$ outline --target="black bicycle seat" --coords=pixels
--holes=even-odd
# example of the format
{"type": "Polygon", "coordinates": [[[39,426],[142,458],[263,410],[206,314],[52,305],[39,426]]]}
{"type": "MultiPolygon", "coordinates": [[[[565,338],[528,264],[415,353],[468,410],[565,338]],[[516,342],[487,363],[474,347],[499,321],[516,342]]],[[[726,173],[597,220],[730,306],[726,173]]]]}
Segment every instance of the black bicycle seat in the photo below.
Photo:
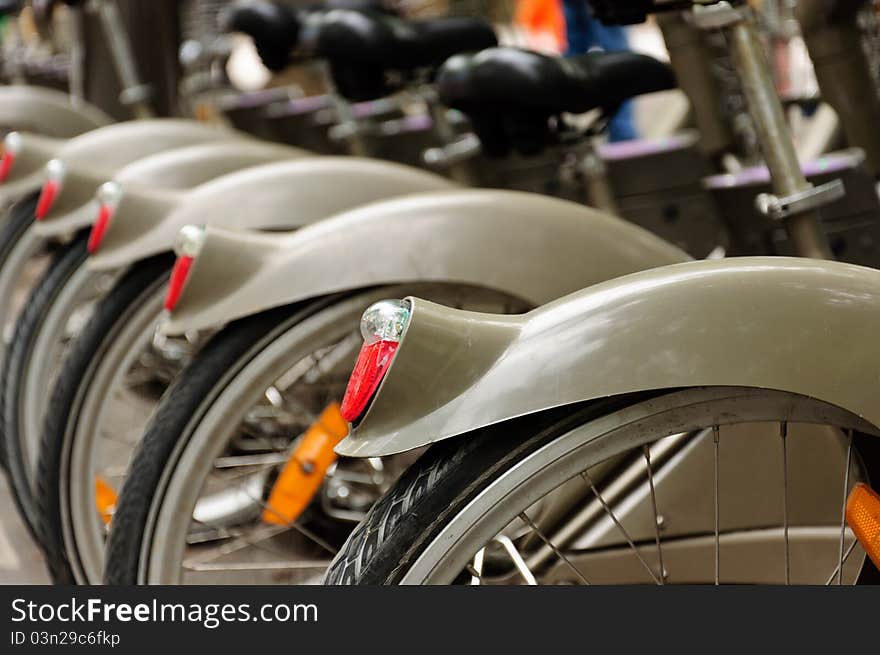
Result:
{"type": "Polygon", "coordinates": [[[221,30],[228,32],[240,32],[250,36],[265,66],[274,71],[280,71],[288,66],[292,49],[296,46],[299,34],[300,21],[298,12],[290,7],[270,2],[252,0],[237,3],[221,14],[221,30]]]}
{"type": "Polygon", "coordinates": [[[590,5],[593,15],[605,25],[626,25],[644,22],[648,14],[685,9],[691,5],[690,0],[666,0],[659,2],[655,0],[582,0],[590,5]]]}
{"type": "Polygon", "coordinates": [[[265,0],[241,0],[221,14],[221,29],[226,32],[241,32],[251,37],[264,64],[269,69],[277,72],[288,66],[291,60],[291,53],[298,43],[303,17],[307,15],[337,9],[393,14],[392,10],[384,7],[380,0],[331,0],[298,8],[265,0]]]}
{"type": "Polygon", "coordinates": [[[15,15],[19,13],[24,3],[23,0],[0,0],[0,16],[4,16],[15,15]]]}
{"type": "Polygon", "coordinates": [[[593,52],[566,58],[551,56],[515,48],[492,48],[472,55],[458,55],[448,60],[437,73],[437,87],[440,100],[447,106],[461,110],[470,118],[487,154],[499,156],[507,154],[511,148],[525,154],[539,152],[553,139],[548,120],[563,113],[583,113],[599,107],[609,113],[625,101],[639,95],[674,88],[676,84],[674,74],[670,66],[649,56],[627,52],[593,52]]]}
{"type": "Polygon", "coordinates": [[[321,15],[318,23],[315,27],[311,53],[328,61],[335,82],[340,93],[352,101],[369,100],[386,95],[393,90],[388,83],[387,72],[409,73],[418,69],[438,66],[453,54],[479,50],[497,44],[497,38],[490,24],[483,19],[454,17],[408,21],[387,14],[371,11],[334,10],[321,15]]]}

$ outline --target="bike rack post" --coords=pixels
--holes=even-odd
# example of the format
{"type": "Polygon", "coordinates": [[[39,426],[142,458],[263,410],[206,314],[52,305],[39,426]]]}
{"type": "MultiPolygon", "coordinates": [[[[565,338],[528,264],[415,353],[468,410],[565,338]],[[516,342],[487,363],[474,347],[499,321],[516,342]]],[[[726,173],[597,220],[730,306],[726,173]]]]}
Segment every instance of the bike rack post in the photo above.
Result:
{"type": "Polygon", "coordinates": [[[775,195],[763,195],[758,198],[759,208],[773,218],[783,220],[799,254],[806,257],[832,259],[831,251],[821,226],[818,208],[841,197],[845,191],[839,179],[816,188],[808,182],[802,171],[762,45],[756,31],[753,15],[749,6],[722,1],[707,5],[695,4],[693,14],[697,25],[707,29],[721,29],[725,34],[757,134],[760,147],[770,173],[775,195]]]}

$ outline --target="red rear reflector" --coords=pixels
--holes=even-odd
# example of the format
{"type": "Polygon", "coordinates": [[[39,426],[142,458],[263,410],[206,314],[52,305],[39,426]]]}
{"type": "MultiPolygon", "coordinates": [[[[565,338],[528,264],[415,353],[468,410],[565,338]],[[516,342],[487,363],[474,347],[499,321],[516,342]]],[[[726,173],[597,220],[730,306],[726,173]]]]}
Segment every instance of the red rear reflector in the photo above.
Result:
{"type": "Polygon", "coordinates": [[[36,220],[41,220],[45,218],[55,201],[60,187],[59,183],[54,181],[46,181],[43,186],[38,201],[35,213],[36,220]]]}
{"type": "Polygon", "coordinates": [[[114,211],[114,208],[106,204],[101,204],[98,215],[95,222],[92,227],[87,245],[89,253],[93,253],[98,249],[108,227],[114,211]]]}
{"type": "Polygon", "coordinates": [[[354,422],[362,415],[378,388],[392,362],[400,341],[409,322],[411,307],[408,300],[385,300],[375,303],[366,309],[361,319],[360,329],[364,342],[346,389],[341,407],[341,415],[347,422],[354,422]]]}
{"type": "Polygon", "coordinates": [[[381,340],[374,343],[363,345],[347,386],[341,406],[342,417],[349,422],[355,421],[363,412],[381,382],[391,363],[394,355],[399,345],[398,341],[381,340]]]}
{"type": "Polygon", "coordinates": [[[16,157],[16,155],[10,151],[6,151],[0,159],[0,183],[6,180],[13,165],[16,157]]]}
{"type": "Polygon", "coordinates": [[[20,134],[16,132],[11,132],[3,139],[3,154],[0,160],[0,183],[6,180],[15,161],[22,147],[22,138],[20,134]]]}
{"type": "Polygon", "coordinates": [[[169,285],[165,300],[164,308],[169,311],[173,311],[179,300],[188,277],[195,257],[185,256],[179,256],[176,261],[171,274],[169,285]]]}

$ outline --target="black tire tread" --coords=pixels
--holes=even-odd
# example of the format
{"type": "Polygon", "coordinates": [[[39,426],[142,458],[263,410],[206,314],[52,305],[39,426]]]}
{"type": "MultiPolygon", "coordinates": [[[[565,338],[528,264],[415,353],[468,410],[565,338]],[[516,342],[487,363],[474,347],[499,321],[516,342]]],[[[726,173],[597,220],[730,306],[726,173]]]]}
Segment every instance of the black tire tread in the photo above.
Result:
{"type": "Polygon", "coordinates": [[[87,236],[83,234],[55,253],[46,271],[32,290],[22,311],[16,321],[13,335],[3,363],[0,399],[0,438],[4,445],[8,477],[16,505],[26,526],[38,544],[42,545],[43,541],[39,526],[39,510],[27,469],[29,465],[22,450],[19,409],[22,391],[22,379],[31,355],[35,340],[48,312],[63,287],[84,262],[87,256],[86,242],[87,236]]]}
{"type": "Polygon", "coordinates": [[[126,318],[128,311],[141,295],[160,278],[167,275],[173,263],[173,256],[164,253],[137,263],[120,278],[109,293],[96,304],[92,317],[71,346],[51,392],[41,445],[38,473],[38,528],[42,538],[46,562],[53,581],[59,584],[71,584],[75,582],[73,570],[66,554],[61,511],[61,486],[64,448],[77,403],[80,387],[88,377],[88,371],[106,342],[116,333],[115,327],[126,318]]]}
{"type": "Polygon", "coordinates": [[[556,434],[563,424],[569,424],[573,418],[556,410],[540,413],[490,426],[434,445],[409,467],[393,486],[371,509],[352,533],[329,567],[324,580],[326,585],[372,585],[393,583],[427,535],[421,517],[433,517],[433,523],[439,526],[450,512],[454,511],[512,462],[547,439],[550,432],[556,434]]]}
{"type": "MultiPolygon", "coordinates": [[[[35,194],[14,204],[7,212],[8,216],[0,228],[0,268],[4,264],[12,247],[18,240],[32,222],[37,201],[37,195],[35,194]]],[[[6,471],[7,463],[4,440],[0,434],[0,465],[6,471]]],[[[2,404],[0,404],[0,416],[2,416],[2,404]]],[[[2,403],[2,392],[0,392],[0,403],[2,403]]]]}
{"type": "Polygon", "coordinates": [[[114,516],[107,546],[105,565],[105,583],[111,585],[129,585],[138,583],[139,566],[150,509],[161,484],[164,473],[190,423],[208,398],[218,392],[228,371],[236,368],[236,364],[252,350],[253,346],[293,314],[301,311],[301,305],[288,305],[244,318],[229,324],[206,343],[197,356],[172,382],[154,414],[133,456],[114,516]]]}
{"type": "MultiPolygon", "coordinates": [[[[419,554],[421,545],[438,532],[446,517],[456,512],[510,464],[579,423],[633,401],[622,397],[542,413],[491,426],[434,445],[407,470],[384,496],[373,506],[342,547],[325,574],[324,585],[365,585],[394,584],[405,573],[406,565],[419,554]],[[434,517],[429,528],[422,517],[434,517]]],[[[880,448],[876,437],[859,436],[856,443],[871,480],[880,479],[880,448]]],[[[859,584],[879,584],[880,576],[876,568],[867,559],[859,579],[859,584]]]]}

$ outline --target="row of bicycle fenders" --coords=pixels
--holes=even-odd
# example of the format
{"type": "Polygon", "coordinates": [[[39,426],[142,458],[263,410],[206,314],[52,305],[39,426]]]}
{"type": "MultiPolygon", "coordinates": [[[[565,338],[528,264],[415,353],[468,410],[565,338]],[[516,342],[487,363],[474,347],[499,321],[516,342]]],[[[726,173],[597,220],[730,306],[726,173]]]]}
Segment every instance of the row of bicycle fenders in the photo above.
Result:
{"type": "Polygon", "coordinates": [[[844,584],[877,582],[880,557],[880,486],[880,241],[880,98],[860,31],[870,2],[808,0],[791,3],[679,0],[592,0],[593,16],[611,26],[648,21],[663,33],[671,64],[642,54],[598,51],[565,57],[499,44],[499,27],[480,17],[409,18],[377,2],[334,2],[306,7],[252,0],[193,15],[212,23],[179,49],[186,75],[178,90],[200,118],[154,118],[155,83],[132,43],[124,1],[40,2],[0,2],[6,21],[0,122],[7,131],[0,163],[0,271],[2,460],[15,501],[56,582],[87,584],[593,584],[692,583],[844,584]],[[821,96],[781,99],[767,49],[781,38],[768,16],[770,6],[787,10],[812,59],[821,96]],[[679,87],[689,109],[652,139],[608,144],[604,128],[623,102],[679,87]],[[20,34],[26,21],[67,46],[64,91],[31,83],[20,34]],[[98,46],[106,47],[105,73],[136,120],[116,122],[85,100],[81,62],[98,46]],[[227,71],[241,47],[252,48],[282,86],[250,93],[234,89],[227,71]],[[792,138],[792,107],[800,107],[811,138],[792,138]],[[719,74],[721,61],[735,73],[735,91],[719,74]]]}

